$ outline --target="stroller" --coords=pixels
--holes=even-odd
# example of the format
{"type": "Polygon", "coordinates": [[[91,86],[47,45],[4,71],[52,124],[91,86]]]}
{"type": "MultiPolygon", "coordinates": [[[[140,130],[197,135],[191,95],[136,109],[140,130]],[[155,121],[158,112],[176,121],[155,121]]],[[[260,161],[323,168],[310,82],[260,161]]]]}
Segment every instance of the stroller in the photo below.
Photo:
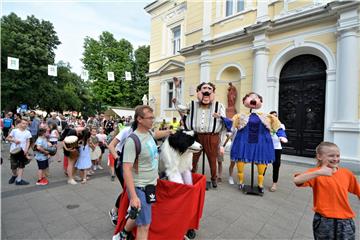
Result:
{"type": "MultiPolygon", "coordinates": [[[[193,185],[188,185],[171,182],[167,180],[158,180],[156,191],[157,202],[152,205],[152,222],[150,226],[148,238],[151,240],[162,240],[174,239],[182,240],[185,236],[190,239],[197,237],[194,229],[199,229],[199,223],[202,216],[205,196],[206,178],[204,175],[192,173],[193,185]]],[[[114,238],[122,230],[126,222],[126,218],[125,218],[129,204],[128,192],[124,191],[121,197],[120,205],[118,213],[118,223],[114,232],[114,238]]],[[[136,229],[133,230],[133,235],[136,235],[136,229]]]]}

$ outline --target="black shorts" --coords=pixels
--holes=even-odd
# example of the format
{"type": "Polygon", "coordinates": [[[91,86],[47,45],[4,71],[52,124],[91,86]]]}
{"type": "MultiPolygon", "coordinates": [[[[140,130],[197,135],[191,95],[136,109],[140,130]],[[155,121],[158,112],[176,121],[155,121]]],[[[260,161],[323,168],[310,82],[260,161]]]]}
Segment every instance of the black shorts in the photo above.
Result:
{"type": "Polygon", "coordinates": [[[104,154],[106,147],[105,145],[101,145],[100,147],[102,154],[104,154]]]}
{"type": "Polygon", "coordinates": [[[10,153],[10,160],[11,166],[11,170],[16,170],[18,168],[23,168],[21,169],[25,168],[26,163],[27,164],[26,160],[27,161],[25,158],[21,158],[21,160],[15,159],[10,153]]]}
{"type": "Polygon", "coordinates": [[[38,168],[39,170],[43,170],[48,168],[49,167],[49,163],[48,159],[44,160],[40,160],[42,161],[37,160],[38,168]]]}

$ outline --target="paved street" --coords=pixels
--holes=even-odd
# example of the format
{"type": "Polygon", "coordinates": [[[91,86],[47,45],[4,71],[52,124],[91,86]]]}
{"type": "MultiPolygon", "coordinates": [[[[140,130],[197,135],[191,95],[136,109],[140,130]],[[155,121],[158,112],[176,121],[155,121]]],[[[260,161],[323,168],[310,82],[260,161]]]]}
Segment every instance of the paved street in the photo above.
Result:
{"type": "MultiPolygon", "coordinates": [[[[54,162],[50,165],[49,186],[35,186],[37,165],[33,160],[25,170],[25,179],[30,181],[30,185],[24,186],[9,185],[10,170],[8,158],[8,144],[2,144],[2,155],[4,162],[1,168],[1,211],[1,239],[111,239],[114,229],[109,220],[108,211],[113,205],[116,197],[121,190],[120,184],[116,181],[111,183],[107,170],[98,171],[86,184],[68,185],[62,169],[62,163],[54,162]]],[[[301,158],[295,159],[305,162],[301,164],[293,162],[283,161],[280,172],[278,191],[274,193],[267,191],[271,184],[272,169],[270,165],[265,178],[266,191],[264,197],[245,195],[240,192],[235,185],[229,185],[226,180],[228,175],[227,170],[229,162],[228,156],[225,161],[223,181],[216,190],[212,189],[206,192],[204,211],[200,228],[195,239],[312,239],[312,194],[310,188],[296,188],[291,180],[293,173],[304,171],[314,160],[301,158]]],[[[353,209],[360,215],[360,201],[351,194],[350,198],[353,209]]],[[[247,182],[250,183],[250,165],[246,165],[247,182]]],[[[359,216],[356,220],[358,240],[360,228],[359,216]]],[[[285,160],[293,157],[284,156],[285,160]]],[[[104,166],[106,161],[104,156],[104,166]]]]}

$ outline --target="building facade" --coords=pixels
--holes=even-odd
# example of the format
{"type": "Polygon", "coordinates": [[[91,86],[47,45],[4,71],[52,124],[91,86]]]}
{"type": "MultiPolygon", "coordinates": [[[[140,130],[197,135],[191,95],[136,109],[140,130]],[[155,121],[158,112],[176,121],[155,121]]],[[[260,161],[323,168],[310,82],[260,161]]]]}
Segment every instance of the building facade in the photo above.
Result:
{"type": "Polygon", "coordinates": [[[158,120],[171,118],[178,115],[171,100],[175,95],[181,103],[185,104],[196,97],[196,86],[202,82],[213,82],[216,86],[216,99],[226,105],[228,85],[230,81],[237,89],[238,93],[236,107],[238,113],[248,111],[242,104],[242,98],[247,92],[254,91],[263,96],[264,100],[262,111],[267,112],[274,110],[278,111],[280,120],[286,125],[289,141],[284,152],[288,154],[313,157],[316,145],[322,141],[332,141],[339,145],[343,160],[360,162],[360,40],[360,1],[292,0],[211,0],[200,1],[190,0],[169,0],[167,1],[156,1],[146,6],[145,10],[151,15],[151,31],[149,79],[149,94],[158,120]],[[180,88],[176,91],[173,80],[174,76],[180,80],[180,88]]]}

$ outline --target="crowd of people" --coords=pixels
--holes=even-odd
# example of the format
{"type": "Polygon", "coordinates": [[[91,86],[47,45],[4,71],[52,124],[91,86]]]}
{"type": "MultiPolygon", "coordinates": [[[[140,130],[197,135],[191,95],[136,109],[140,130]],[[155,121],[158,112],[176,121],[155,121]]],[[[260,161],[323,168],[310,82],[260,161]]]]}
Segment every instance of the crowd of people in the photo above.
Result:
{"type": "MultiPolygon", "coordinates": [[[[41,115],[37,115],[35,111],[30,111],[23,113],[1,112],[1,134],[3,143],[10,143],[10,159],[12,174],[9,180],[9,184],[23,185],[27,185],[30,183],[23,178],[24,167],[33,159],[36,160],[38,167],[37,180],[36,185],[48,185],[49,165],[52,161],[61,162],[63,161],[64,173],[68,178],[68,184],[85,183],[94,172],[98,169],[104,169],[102,159],[108,144],[117,133],[132,122],[132,116],[124,117],[115,119],[111,116],[107,116],[100,114],[85,119],[81,117],[67,116],[60,114],[52,113],[46,117],[41,115]],[[64,138],[71,132],[75,132],[79,136],[81,144],[78,148],[78,154],[75,156],[69,153],[63,143],[64,138]],[[64,153],[64,159],[60,158],[62,150],[64,153]],[[76,174],[78,169],[80,176],[76,174]]],[[[115,178],[115,175],[114,170],[110,171],[112,182],[115,178]]],[[[109,161],[109,169],[114,169],[113,162],[109,161]]]]}

